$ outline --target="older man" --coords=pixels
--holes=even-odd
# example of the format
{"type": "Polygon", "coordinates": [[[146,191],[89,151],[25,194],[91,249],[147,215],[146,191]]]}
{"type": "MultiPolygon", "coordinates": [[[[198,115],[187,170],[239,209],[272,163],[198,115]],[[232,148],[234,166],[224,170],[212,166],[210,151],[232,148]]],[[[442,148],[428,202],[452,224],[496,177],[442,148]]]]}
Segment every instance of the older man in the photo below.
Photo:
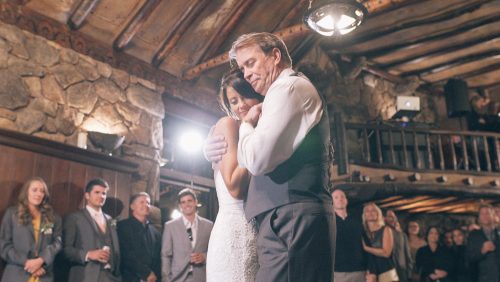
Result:
{"type": "Polygon", "coordinates": [[[230,58],[236,61],[245,78],[257,92],[264,96],[264,102],[251,108],[239,128],[238,159],[240,166],[247,168],[252,174],[245,206],[246,219],[255,218],[259,227],[257,246],[260,267],[257,276],[257,281],[331,281],[333,272],[333,247],[335,223],[331,209],[331,196],[328,191],[329,177],[329,123],[325,104],[313,85],[307,78],[293,70],[290,56],[284,42],[278,37],[269,33],[253,33],[240,36],[233,44],[230,53],[230,58]]]}
{"type": "Polygon", "coordinates": [[[121,258],[122,263],[121,266],[122,277],[124,282],[136,282],[145,281],[150,282],[161,281],[161,259],[160,255],[161,247],[161,233],[149,222],[150,208],[150,195],[144,192],[141,192],[133,195],[130,199],[130,214],[129,218],[119,222],[117,230],[120,244],[121,258]]]}
{"type": "Polygon", "coordinates": [[[481,229],[472,231],[469,235],[467,247],[467,252],[470,263],[477,263],[477,282],[496,282],[500,281],[500,230],[496,226],[494,211],[490,205],[482,205],[479,209],[478,219],[481,229]]]}

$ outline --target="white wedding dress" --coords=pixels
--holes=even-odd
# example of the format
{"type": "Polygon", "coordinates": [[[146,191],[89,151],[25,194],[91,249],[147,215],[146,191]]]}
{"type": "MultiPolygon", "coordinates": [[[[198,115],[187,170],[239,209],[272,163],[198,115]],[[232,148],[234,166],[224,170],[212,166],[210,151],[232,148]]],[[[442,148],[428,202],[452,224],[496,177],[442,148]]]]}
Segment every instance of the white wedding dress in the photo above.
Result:
{"type": "Polygon", "coordinates": [[[226,282],[255,281],[258,266],[256,244],[256,231],[255,222],[248,222],[245,218],[243,207],[243,201],[233,198],[228,191],[221,174],[219,170],[215,170],[215,183],[219,206],[219,211],[210,237],[207,256],[207,262],[206,273],[208,282],[226,282]]]}

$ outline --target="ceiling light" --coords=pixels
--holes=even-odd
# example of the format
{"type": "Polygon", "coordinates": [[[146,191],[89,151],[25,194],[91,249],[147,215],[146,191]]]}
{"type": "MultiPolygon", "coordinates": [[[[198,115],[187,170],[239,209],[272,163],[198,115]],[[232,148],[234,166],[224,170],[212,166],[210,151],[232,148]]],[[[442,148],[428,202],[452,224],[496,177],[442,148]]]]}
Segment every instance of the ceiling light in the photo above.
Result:
{"type": "Polygon", "coordinates": [[[354,0],[315,0],[317,1],[310,0],[309,7],[304,18],[305,24],[312,30],[324,36],[335,36],[347,34],[357,28],[361,24],[368,13],[367,9],[360,3],[354,0]]]}

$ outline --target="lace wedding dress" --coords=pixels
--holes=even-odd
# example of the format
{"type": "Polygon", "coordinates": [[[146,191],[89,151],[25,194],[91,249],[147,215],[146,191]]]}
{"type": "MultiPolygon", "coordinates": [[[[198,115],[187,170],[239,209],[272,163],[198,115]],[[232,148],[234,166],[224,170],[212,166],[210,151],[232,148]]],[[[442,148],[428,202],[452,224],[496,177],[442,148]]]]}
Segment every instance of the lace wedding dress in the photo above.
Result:
{"type": "Polygon", "coordinates": [[[219,170],[215,170],[215,183],[219,204],[219,211],[210,237],[207,256],[207,266],[206,270],[208,282],[255,281],[258,265],[256,247],[256,230],[254,222],[248,222],[245,218],[243,207],[243,201],[233,198],[229,193],[219,170]]]}

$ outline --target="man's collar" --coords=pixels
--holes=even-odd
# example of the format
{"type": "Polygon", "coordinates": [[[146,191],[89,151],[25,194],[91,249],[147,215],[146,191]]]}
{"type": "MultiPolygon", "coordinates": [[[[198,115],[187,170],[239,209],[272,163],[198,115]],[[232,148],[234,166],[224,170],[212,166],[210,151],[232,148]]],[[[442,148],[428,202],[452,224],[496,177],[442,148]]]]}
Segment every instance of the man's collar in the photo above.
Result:
{"type": "Polygon", "coordinates": [[[181,216],[184,224],[186,226],[191,225],[193,226],[197,224],[198,220],[198,216],[199,215],[195,214],[195,217],[192,223],[183,215],[181,216]]]}
{"type": "Polygon", "coordinates": [[[86,205],[86,208],[89,213],[94,216],[94,215],[103,214],[102,209],[97,210],[92,207],[88,205],[86,205]]]}

